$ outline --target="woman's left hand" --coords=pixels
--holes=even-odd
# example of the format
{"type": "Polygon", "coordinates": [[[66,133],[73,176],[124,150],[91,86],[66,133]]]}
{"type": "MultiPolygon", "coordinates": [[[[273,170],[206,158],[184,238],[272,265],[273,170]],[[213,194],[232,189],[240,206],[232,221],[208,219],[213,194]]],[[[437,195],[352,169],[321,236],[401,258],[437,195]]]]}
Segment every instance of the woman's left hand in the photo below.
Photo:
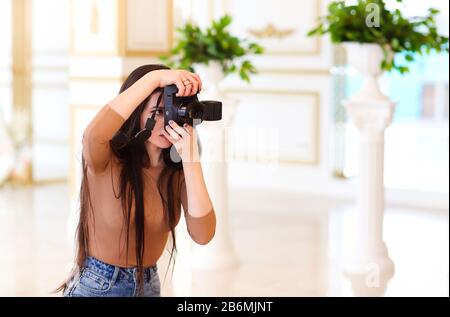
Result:
{"type": "Polygon", "coordinates": [[[190,125],[186,124],[182,127],[175,122],[171,120],[168,125],[165,126],[165,130],[163,130],[163,134],[166,138],[170,142],[174,145],[183,162],[199,162],[199,155],[196,130],[190,125]]]}

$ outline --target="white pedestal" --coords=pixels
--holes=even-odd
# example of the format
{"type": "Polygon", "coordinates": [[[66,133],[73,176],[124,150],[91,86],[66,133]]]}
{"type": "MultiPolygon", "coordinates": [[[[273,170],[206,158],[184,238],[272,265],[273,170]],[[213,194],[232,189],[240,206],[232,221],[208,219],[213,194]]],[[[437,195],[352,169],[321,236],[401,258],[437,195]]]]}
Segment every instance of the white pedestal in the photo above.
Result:
{"type": "Polygon", "coordinates": [[[199,97],[200,100],[217,100],[222,101],[222,121],[204,122],[197,127],[202,148],[202,154],[201,161],[208,192],[214,205],[216,216],[216,232],[212,241],[206,245],[194,245],[192,255],[191,268],[195,270],[214,270],[218,269],[223,270],[233,269],[238,267],[238,259],[233,246],[230,234],[228,219],[228,178],[227,145],[227,129],[231,126],[236,105],[235,101],[227,98],[218,91],[216,77],[206,74],[200,74],[203,81],[203,90],[199,97]],[[208,77],[213,79],[209,81],[208,77]]]}
{"type": "Polygon", "coordinates": [[[386,128],[391,122],[394,109],[394,104],[388,100],[348,100],[343,103],[360,133],[360,148],[359,156],[360,168],[357,189],[356,235],[354,249],[351,259],[346,268],[346,275],[351,279],[354,292],[361,296],[382,295],[385,290],[387,283],[394,273],[394,263],[389,257],[388,251],[383,239],[384,189],[383,173],[384,169],[384,133],[386,128]]]}

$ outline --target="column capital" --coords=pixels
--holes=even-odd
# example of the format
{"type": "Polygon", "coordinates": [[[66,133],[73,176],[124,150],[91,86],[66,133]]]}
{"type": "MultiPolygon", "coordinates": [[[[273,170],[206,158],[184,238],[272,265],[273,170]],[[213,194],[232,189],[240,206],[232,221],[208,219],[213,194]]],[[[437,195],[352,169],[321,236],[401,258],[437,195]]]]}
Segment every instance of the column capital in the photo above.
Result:
{"type": "Polygon", "coordinates": [[[356,101],[344,100],[343,104],[349,115],[352,119],[357,128],[361,130],[372,130],[381,132],[385,130],[387,126],[391,123],[395,107],[394,103],[390,101],[356,101]]]}

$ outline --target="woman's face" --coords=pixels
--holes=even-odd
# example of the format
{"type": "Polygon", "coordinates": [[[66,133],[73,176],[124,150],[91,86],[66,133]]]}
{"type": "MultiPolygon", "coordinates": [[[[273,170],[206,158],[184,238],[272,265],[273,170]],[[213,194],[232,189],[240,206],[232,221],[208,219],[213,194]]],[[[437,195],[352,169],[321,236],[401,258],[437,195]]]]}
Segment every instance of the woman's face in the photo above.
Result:
{"type": "Polygon", "coordinates": [[[157,111],[155,118],[156,123],[151,136],[146,142],[149,142],[158,147],[163,149],[168,148],[172,145],[167,139],[163,136],[161,131],[164,129],[164,104],[162,98],[160,103],[158,109],[156,109],[156,104],[161,93],[153,93],[143,112],[140,119],[140,126],[141,130],[144,129],[147,119],[152,116],[155,111],[157,111]]]}

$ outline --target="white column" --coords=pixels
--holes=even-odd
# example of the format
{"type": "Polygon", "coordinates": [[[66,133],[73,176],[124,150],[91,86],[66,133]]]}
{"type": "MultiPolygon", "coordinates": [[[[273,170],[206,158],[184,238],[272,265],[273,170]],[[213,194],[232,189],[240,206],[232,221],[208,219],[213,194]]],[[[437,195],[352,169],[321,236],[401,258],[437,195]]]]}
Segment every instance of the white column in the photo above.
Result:
{"type": "Polygon", "coordinates": [[[220,90],[218,85],[223,76],[219,65],[212,63],[207,67],[196,66],[196,69],[203,81],[203,90],[199,97],[200,100],[217,100],[222,102],[222,120],[218,121],[204,122],[200,125],[197,128],[202,146],[202,166],[207,187],[216,212],[216,234],[212,241],[206,245],[201,246],[197,245],[193,245],[193,254],[191,264],[191,268],[196,269],[230,269],[237,268],[238,264],[238,259],[233,246],[230,234],[228,219],[229,212],[228,207],[229,198],[228,193],[228,168],[227,155],[228,129],[232,124],[236,101],[226,97],[220,90]]]}
{"type": "Polygon", "coordinates": [[[388,100],[372,100],[365,101],[361,100],[350,100],[345,102],[346,108],[354,123],[360,132],[359,173],[357,188],[356,232],[355,243],[351,261],[346,270],[347,275],[351,278],[354,291],[359,295],[380,295],[384,293],[387,282],[394,274],[394,263],[389,257],[388,251],[383,239],[384,189],[383,173],[384,169],[384,135],[386,127],[391,123],[394,108],[394,104],[388,100]]]}

